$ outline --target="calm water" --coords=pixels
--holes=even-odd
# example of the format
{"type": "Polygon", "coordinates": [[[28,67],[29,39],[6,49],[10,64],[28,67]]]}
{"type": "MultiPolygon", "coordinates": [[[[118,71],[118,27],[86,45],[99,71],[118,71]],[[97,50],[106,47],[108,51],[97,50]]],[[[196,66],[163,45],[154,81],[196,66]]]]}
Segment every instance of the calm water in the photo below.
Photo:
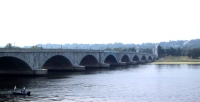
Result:
{"type": "Polygon", "coordinates": [[[137,66],[121,67],[109,70],[102,70],[90,71],[78,73],[60,73],[52,75],[48,77],[26,78],[0,78],[0,101],[5,101],[14,102],[12,101],[20,102],[24,101],[45,102],[57,101],[68,102],[167,102],[171,101],[176,102],[200,102],[200,65],[139,65],[137,66]],[[10,91],[13,90],[14,85],[21,89],[25,85],[26,89],[32,91],[31,96],[18,96],[10,95],[10,91]]]}

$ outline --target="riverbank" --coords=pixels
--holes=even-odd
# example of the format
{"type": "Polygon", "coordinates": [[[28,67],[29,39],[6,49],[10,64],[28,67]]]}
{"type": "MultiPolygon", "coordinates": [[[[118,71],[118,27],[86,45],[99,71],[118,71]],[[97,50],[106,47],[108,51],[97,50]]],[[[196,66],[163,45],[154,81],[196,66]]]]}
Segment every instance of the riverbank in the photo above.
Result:
{"type": "Polygon", "coordinates": [[[151,64],[200,64],[200,62],[150,62],[152,63],[148,63],[151,64]]]}
{"type": "Polygon", "coordinates": [[[178,56],[180,57],[174,56],[165,56],[167,57],[159,58],[161,59],[154,61],[156,62],[148,63],[151,64],[200,64],[200,59],[192,59],[186,56],[178,56]]]}

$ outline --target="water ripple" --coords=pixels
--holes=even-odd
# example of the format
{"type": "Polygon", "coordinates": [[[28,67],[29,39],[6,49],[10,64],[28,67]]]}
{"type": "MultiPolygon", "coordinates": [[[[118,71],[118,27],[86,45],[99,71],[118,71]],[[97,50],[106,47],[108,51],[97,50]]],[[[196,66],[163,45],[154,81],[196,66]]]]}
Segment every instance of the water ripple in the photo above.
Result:
{"type": "Polygon", "coordinates": [[[15,102],[31,101],[34,102],[56,102],[54,101],[63,102],[111,102],[173,102],[199,102],[200,100],[199,95],[200,97],[200,70],[199,65],[144,65],[139,65],[137,66],[132,66],[124,68],[117,68],[110,70],[100,70],[96,71],[77,74],[67,74],[62,75],[56,74],[50,77],[28,78],[22,78],[2,79],[4,83],[0,85],[0,101],[15,102]],[[13,84],[19,87],[26,86],[27,90],[31,90],[31,96],[16,96],[9,93],[13,88],[13,84]]]}

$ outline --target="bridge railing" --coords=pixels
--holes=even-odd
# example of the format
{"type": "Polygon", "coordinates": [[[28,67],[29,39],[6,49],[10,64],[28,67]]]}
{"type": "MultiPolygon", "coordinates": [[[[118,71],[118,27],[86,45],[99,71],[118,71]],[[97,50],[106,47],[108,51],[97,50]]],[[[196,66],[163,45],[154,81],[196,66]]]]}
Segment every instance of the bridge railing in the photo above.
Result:
{"type": "MultiPolygon", "coordinates": [[[[136,52],[122,51],[111,51],[101,50],[87,49],[50,49],[36,48],[0,48],[0,52],[97,52],[112,53],[123,53],[130,54],[128,53],[133,54],[141,54],[145,55],[148,54],[148,55],[151,53],[136,52]]],[[[153,53],[152,55],[154,55],[153,53]]]]}
{"type": "Polygon", "coordinates": [[[36,48],[0,48],[0,52],[103,52],[103,50],[99,50],[87,49],[50,49],[36,48]]]}
{"type": "MultiPolygon", "coordinates": [[[[125,51],[104,51],[106,54],[106,52],[109,53],[119,53],[132,54],[141,54],[145,55],[148,54],[148,55],[152,53],[137,52],[125,51]]],[[[154,55],[153,53],[152,55],[154,55]]]]}

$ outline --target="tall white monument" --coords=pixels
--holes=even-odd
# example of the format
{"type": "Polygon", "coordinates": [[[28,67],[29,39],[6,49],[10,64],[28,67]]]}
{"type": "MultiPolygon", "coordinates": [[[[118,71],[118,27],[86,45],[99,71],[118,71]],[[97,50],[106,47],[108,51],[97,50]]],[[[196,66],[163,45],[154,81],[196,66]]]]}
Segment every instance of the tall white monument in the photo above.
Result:
{"type": "Polygon", "coordinates": [[[156,56],[156,60],[158,57],[158,45],[155,45],[155,49],[154,53],[156,56]]]}
{"type": "Polygon", "coordinates": [[[139,48],[137,46],[136,51],[137,52],[139,52],[139,48]]]}

